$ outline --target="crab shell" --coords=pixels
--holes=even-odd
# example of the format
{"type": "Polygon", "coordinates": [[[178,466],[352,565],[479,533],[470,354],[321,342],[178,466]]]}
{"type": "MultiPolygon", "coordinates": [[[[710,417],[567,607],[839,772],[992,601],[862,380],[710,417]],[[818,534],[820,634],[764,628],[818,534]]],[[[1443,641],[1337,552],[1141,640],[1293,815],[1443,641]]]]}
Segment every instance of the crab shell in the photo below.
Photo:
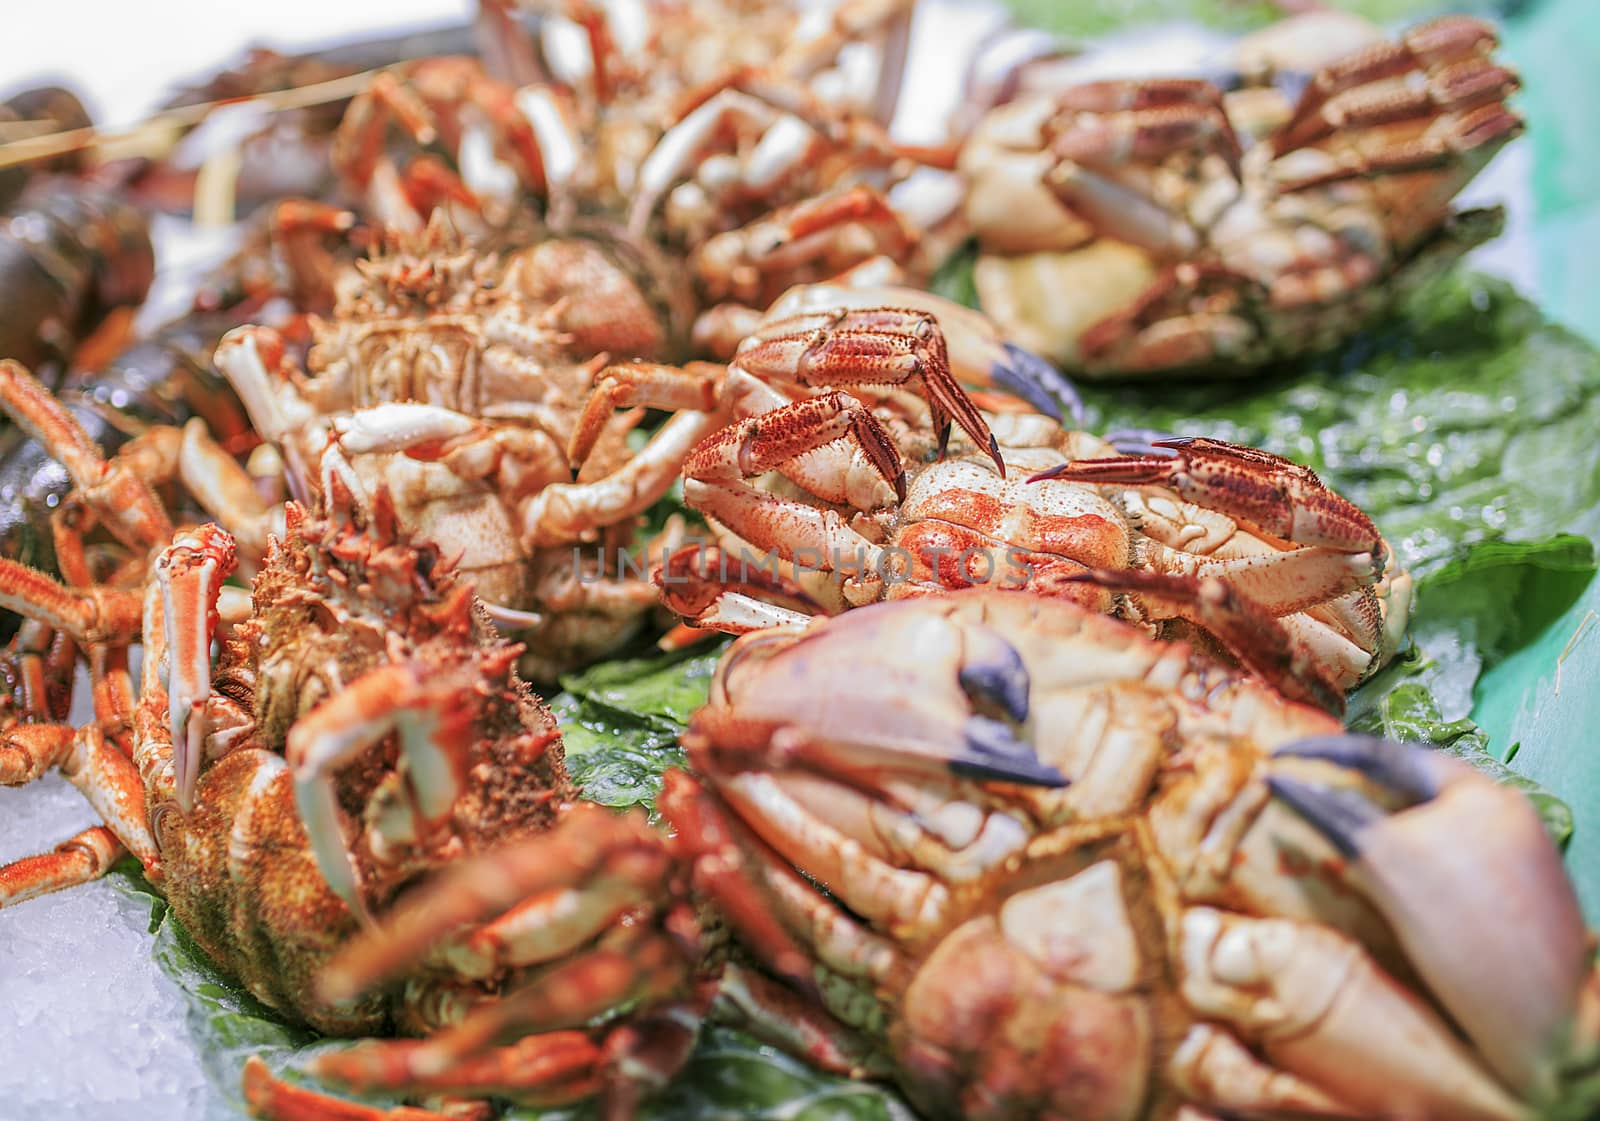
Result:
{"type": "Polygon", "coordinates": [[[1588,933],[1555,849],[1525,797],[1436,752],[1343,734],[1338,721],[1197,658],[1185,644],[1149,641],[1127,626],[1056,601],[1009,593],[973,591],[874,606],[810,625],[753,633],[733,644],[683,742],[708,792],[687,780],[671,782],[661,806],[694,844],[692,825],[721,815],[720,828],[700,834],[707,859],[743,868],[792,943],[757,948],[774,969],[804,953],[811,970],[786,969],[827,1011],[888,1055],[897,1083],[929,1116],[975,1119],[1303,1116],[1429,1121],[1524,1118],[1561,1095],[1561,1064],[1595,1046],[1599,990],[1588,933]]]}

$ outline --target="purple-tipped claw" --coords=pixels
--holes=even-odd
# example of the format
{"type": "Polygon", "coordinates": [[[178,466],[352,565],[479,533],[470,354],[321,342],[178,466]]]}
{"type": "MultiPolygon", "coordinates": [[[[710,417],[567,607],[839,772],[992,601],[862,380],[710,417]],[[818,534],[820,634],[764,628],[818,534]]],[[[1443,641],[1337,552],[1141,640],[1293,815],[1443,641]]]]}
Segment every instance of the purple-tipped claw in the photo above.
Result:
{"type": "Polygon", "coordinates": [[[1063,405],[1075,425],[1083,422],[1084,408],[1082,398],[1073,382],[1048,360],[1012,343],[1002,343],[1005,359],[993,362],[989,372],[993,383],[1026,401],[1040,412],[1058,421],[1063,420],[1063,405]]]}
{"type": "Polygon", "coordinates": [[[1557,1092],[1558,1073],[1585,983],[1592,984],[1590,943],[1577,900],[1558,853],[1525,795],[1430,747],[1353,735],[1320,737],[1289,744],[1275,751],[1270,788],[1346,857],[1345,876],[1385,917],[1420,977],[1505,1083],[1527,1098],[1548,1099],[1557,1092]],[[1399,803],[1392,811],[1353,784],[1343,785],[1325,771],[1296,765],[1302,758],[1353,770],[1399,803]]]}
{"type": "Polygon", "coordinates": [[[983,780],[991,780],[1049,787],[1061,787],[1069,784],[1068,778],[1055,768],[1042,762],[1029,744],[1018,739],[1010,727],[1001,721],[982,716],[973,716],[967,721],[964,731],[964,751],[949,760],[948,767],[952,773],[983,780]]]}

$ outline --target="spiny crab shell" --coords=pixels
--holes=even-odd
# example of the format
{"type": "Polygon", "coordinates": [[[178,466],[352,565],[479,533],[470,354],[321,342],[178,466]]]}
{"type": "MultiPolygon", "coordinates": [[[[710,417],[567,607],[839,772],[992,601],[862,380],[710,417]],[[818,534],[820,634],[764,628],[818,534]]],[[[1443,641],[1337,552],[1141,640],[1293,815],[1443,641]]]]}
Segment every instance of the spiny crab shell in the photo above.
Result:
{"type": "Polygon", "coordinates": [[[359,883],[361,908],[377,914],[421,875],[484,848],[549,829],[572,794],[555,719],[512,669],[520,648],[500,638],[465,585],[430,545],[411,546],[395,536],[392,517],[361,527],[348,520],[310,517],[291,504],[285,537],[273,540],[253,588],[251,617],[222,638],[210,696],[190,719],[203,722],[205,754],[187,813],[172,804],[153,807],[166,894],[176,914],[207,954],[266,1004],[335,1035],[429,1028],[440,1010],[412,1006],[389,991],[343,1006],[318,1000],[313,979],[359,927],[357,916],[329,883],[295,797],[296,773],[283,756],[298,732],[320,725],[360,734],[342,721],[368,700],[387,711],[432,702],[438,707],[433,734],[450,758],[446,777],[418,773],[400,751],[398,734],[383,734],[328,778],[359,883]],[[429,782],[456,788],[447,810],[425,821],[417,806],[439,801],[429,782]]]}

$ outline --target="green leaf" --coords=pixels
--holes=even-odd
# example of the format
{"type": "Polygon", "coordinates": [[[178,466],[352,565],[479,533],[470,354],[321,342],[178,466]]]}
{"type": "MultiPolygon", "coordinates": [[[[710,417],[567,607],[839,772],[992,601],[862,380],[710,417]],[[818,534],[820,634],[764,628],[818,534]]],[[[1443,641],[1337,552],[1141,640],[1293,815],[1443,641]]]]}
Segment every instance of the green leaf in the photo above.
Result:
{"type": "Polygon", "coordinates": [[[1445,721],[1429,686],[1437,667],[1414,647],[1396,660],[1354,697],[1346,720],[1350,730],[1407,742],[1431,744],[1501,782],[1523,791],[1534,805],[1555,843],[1565,846],[1574,831],[1571,808],[1534,781],[1511,770],[1487,751],[1488,736],[1467,718],[1445,721]]]}
{"type": "MultiPolygon", "coordinates": [[[[684,1072],[664,1094],[642,1111],[641,1121],[907,1121],[915,1121],[915,1116],[897,1096],[880,1085],[819,1073],[802,1062],[743,1033],[727,1028],[708,1028],[684,1072]]],[[[576,1121],[596,1116],[592,1107],[561,1110],[512,1109],[505,1121],[576,1121]]]]}
{"type": "Polygon", "coordinates": [[[677,737],[690,714],[704,702],[723,642],[666,655],[607,663],[563,679],[564,692],[549,701],[562,727],[569,769],[585,798],[611,807],[645,806],[653,813],[661,775],[668,767],[684,765],[677,737]]]}

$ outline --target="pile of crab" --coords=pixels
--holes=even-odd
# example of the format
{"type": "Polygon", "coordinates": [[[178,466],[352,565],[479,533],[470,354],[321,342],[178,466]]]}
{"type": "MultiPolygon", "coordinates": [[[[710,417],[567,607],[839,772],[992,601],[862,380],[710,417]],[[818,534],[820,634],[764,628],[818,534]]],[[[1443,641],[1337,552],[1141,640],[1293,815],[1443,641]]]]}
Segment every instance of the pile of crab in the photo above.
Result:
{"type": "Polygon", "coordinates": [[[294,316],[235,325],[214,349],[259,447],[159,424],[108,456],[65,403],[16,362],[0,362],[0,408],[59,462],[71,485],[51,521],[56,573],[0,557],[0,605],[25,619],[3,654],[0,783],[19,787],[58,769],[103,819],[49,852],[0,867],[0,907],[97,879],[129,853],[206,955],[283,1018],[359,1042],[314,1059],[310,1073],[339,1090],[417,1100],[395,1110],[347,1100],[247,1064],[242,1095],[256,1115],[281,1120],[477,1117],[495,1100],[558,1106],[598,1098],[603,1117],[629,1117],[679,1073],[707,1020],[733,1023],[832,1072],[890,1080],[930,1118],[1313,1118],[1521,1121],[1561,1107],[1600,1055],[1600,971],[1562,860],[1525,796],[1432,749],[1346,734],[1343,699],[1398,649],[1411,587],[1374,521],[1299,463],[1198,435],[1113,442],[1060,423],[1071,385],[1005,325],[915,288],[944,233],[897,210],[888,193],[913,165],[959,162],[979,232],[995,176],[1065,203],[1029,221],[1083,220],[1165,265],[1142,296],[1077,338],[1079,366],[1098,372],[1270,361],[1352,330],[1389,289],[1453,252],[1447,201],[1512,124],[1481,24],[1444,20],[1320,69],[1274,129],[1246,148],[1219,93],[1199,82],[1077,86],[1029,108],[1038,153],[985,157],[1015,104],[942,153],[899,145],[886,130],[912,5],[881,0],[806,27],[757,7],[660,8],[643,34],[582,3],[556,16],[485,3],[496,51],[387,69],[350,103],[331,148],[344,196],[279,206],[272,234],[294,316]],[[734,634],[659,793],[659,821],[586,804],[567,770],[558,722],[531,686],[612,654],[671,619],[666,645],[734,634]],[[840,56],[866,38],[884,55],[869,94],[844,91],[840,56]],[[80,676],[93,714],[67,719],[80,676]],[[681,484],[680,512],[646,522],[681,484]]]}

